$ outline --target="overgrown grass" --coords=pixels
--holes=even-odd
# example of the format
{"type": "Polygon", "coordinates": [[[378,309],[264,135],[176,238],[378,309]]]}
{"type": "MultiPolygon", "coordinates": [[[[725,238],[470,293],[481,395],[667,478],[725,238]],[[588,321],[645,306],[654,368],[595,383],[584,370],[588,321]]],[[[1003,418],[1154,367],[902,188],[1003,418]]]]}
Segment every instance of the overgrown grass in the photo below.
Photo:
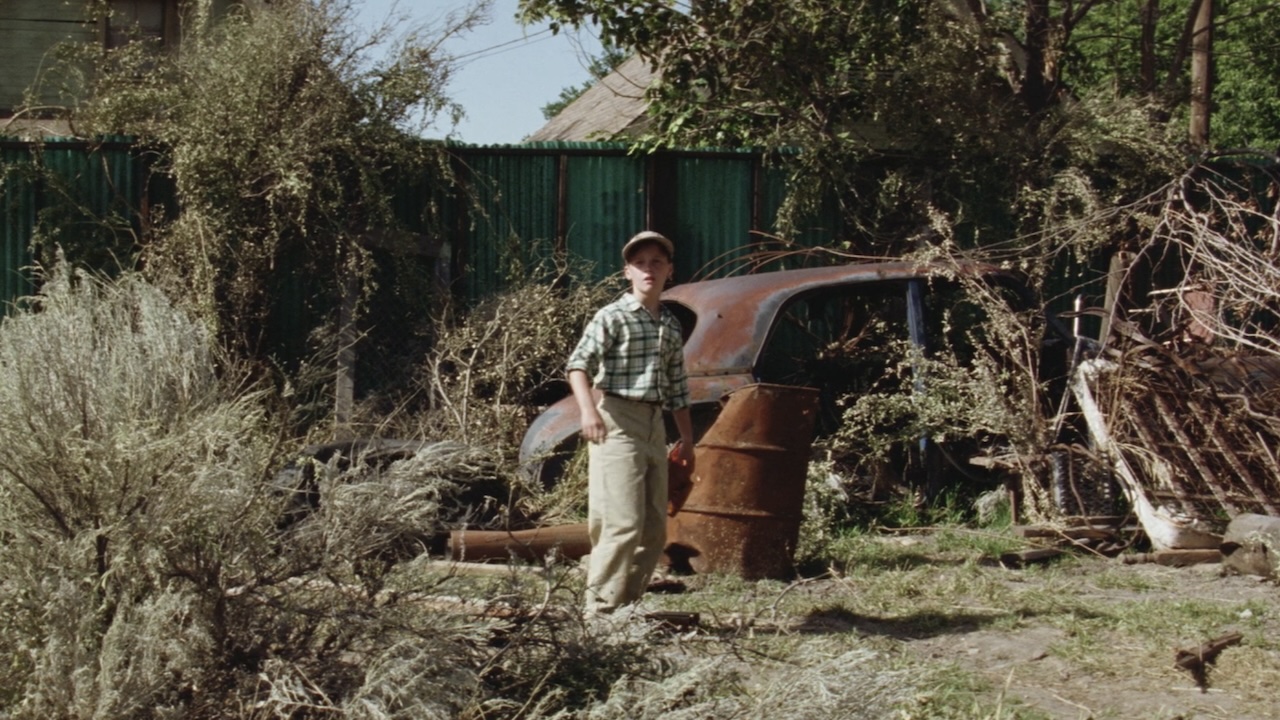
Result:
{"type": "MultiPolygon", "coordinates": [[[[1013,638],[1037,628],[1058,639],[1045,646],[1045,653],[1070,668],[1069,674],[1122,684],[1137,676],[1153,683],[1189,684],[1191,678],[1172,667],[1173,649],[1193,646],[1232,629],[1245,634],[1244,646],[1230,650],[1232,672],[1213,675],[1247,697],[1257,696],[1260,686],[1239,670],[1243,665],[1272,678],[1276,674],[1274,605],[1265,600],[1215,600],[1211,586],[1189,598],[1183,586],[1190,581],[1210,585],[1215,581],[1203,571],[1122,564],[1115,560],[1071,555],[1048,565],[1012,570],[991,562],[984,543],[969,543],[973,531],[962,527],[947,527],[907,537],[869,532],[848,533],[837,544],[845,559],[841,572],[787,584],[774,581],[747,583],[735,578],[692,578],[693,595],[668,599],[663,607],[703,612],[707,622],[743,652],[757,653],[777,661],[791,656],[819,637],[844,649],[874,650],[927,673],[935,684],[918,687],[914,701],[898,707],[902,717],[1055,718],[1026,705],[1000,685],[1004,679],[979,671],[984,665],[911,654],[905,649],[918,643],[931,647],[955,638],[996,634],[1013,638]]],[[[1018,545],[1019,538],[991,533],[997,547],[1018,545]]],[[[1097,716],[1110,717],[1105,708],[1097,716]]]]}
{"type": "Polygon", "coordinates": [[[136,275],[105,282],[60,270],[0,327],[0,426],[9,448],[0,463],[0,654],[0,713],[12,718],[165,717],[503,717],[588,704],[621,675],[637,674],[654,661],[640,647],[584,642],[573,584],[551,575],[528,587],[473,587],[446,573],[411,573],[404,542],[441,530],[442,508],[474,473],[481,449],[436,443],[389,468],[324,466],[317,474],[318,509],[289,523],[280,522],[290,497],[266,480],[279,460],[259,396],[235,382],[237,374],[220,359],[209,333],[136,275]],[[577,617],[579,642],[560,640],[577,617]],[[479,604],[440,601],[474,592],[479,604]],[[489,612],[496,605],[508,606],[515,615],[489,612]]]}

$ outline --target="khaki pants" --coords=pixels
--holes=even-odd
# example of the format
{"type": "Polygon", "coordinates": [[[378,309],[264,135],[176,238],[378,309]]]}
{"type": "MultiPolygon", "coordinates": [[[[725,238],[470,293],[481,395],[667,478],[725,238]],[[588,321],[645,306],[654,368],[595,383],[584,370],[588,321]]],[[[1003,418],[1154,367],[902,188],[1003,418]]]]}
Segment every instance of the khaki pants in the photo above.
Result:
{"type": "Polygon", "coordinates": [[[592,546],[587,575],[586,609],[596,612],[608,612],[639,599],[644,593],[664,549],[666,539],[667,463],[662,409],[658,406],[605,395],[598,406],[608,431],[606,441],[589,446],[588,528],[592,546]]]}

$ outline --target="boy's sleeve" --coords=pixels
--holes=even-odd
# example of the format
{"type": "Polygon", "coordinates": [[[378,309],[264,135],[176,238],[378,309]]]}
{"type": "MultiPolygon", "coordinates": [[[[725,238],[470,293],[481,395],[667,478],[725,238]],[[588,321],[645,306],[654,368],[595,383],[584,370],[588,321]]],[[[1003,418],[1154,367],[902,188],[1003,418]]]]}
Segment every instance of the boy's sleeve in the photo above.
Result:
{"type": "Polygon", "coordinates": [[[604,324],[603,310],[596,313],[586,327],[577,345],[569,357],[566,367],[566,373],[573,370],[580,370],[586,372],[589,377],[593,377],[605,349],[606,336],[604,324]]]}

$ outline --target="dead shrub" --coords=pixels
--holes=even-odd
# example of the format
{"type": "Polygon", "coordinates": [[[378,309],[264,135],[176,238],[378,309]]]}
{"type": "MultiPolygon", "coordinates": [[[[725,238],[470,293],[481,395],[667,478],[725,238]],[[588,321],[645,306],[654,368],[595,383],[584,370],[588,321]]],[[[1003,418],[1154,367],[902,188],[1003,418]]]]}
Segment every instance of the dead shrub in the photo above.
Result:
{"type": "Polygon", "coordinates": [[[0,666],[0,703],[13,717],[127,717],[181,705],[183,692],[202,682],[225,637],[218,623],[217,588],[245,570],[246,558],[264,554],[270,510],[260,479],[269,454],[256,395],[237,386],[235,373],[219,360],[206,328],[176,310],[161,293],[131,274],[110,283],[60,267],[49,275],[40,294],[23,302],[0,328],[0,433],[8,445],[0,463],[0,523],[6,537],[0,549],[0,644],[8,655],[0,666]]]}
{"type": "MultiPolygon", "coordinates": [[[[419,383],[420,391],[430,396],[430,410],[415,422],[421,436],[487,448],[500,466],[515,471],[518,447],[531,420],[547,405],[569,394],[563,366],[590,317],[620,291],[615,282],[585,283],[583,270],[564,260],[538,266],[518,276],[509,289],[464,312],[453,310],[441,314],[436,321],[436,344],[423,365],[419,383]]],[[[524,487],[517,473],[511,472],[514,495],[524,495],[528,505],[521,512],[534,516],[544,510],[540,488],[524,487]]]]}

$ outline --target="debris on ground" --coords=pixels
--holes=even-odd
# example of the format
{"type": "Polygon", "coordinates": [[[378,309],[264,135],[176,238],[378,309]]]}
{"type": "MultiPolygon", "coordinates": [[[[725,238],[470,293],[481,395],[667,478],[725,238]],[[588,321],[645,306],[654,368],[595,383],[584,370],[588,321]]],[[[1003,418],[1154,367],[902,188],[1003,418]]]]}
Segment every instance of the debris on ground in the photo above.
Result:
{"type": "Polygon", "coordinates": [[[1233,518],[1224,535],[1221,551],[1225,570],[1246,575],[1254,575],[1270,579],[1280,576],[1277,566],[1280,562],[1280,518],[1253,514],[1242,514],[1233,518]]]}
{"type": "Polygon", "coordinates": [[[1088,429],[1089,438],[1097,454],[1105,458],[1154,549],[1217,549],[1222,542],[1223,520],[1245,514],[1280,515],[1280,463],[1272,449],[1280,440],[1280,416],[1275,412],[1280,366],[1273,358],[1192,360],[1164,348],[1146,346],[1117,360],[1098,358],[1080,362],[1071,387],[1088,429]]]}
{"type": "Polygon", "coordinates": [[[1244,636],[1238,632],[1231,632],[1208,641],[1195,648],[1177,650],[1175,657],[1175,665],[1191,674],[1202,693],[1207,692],[1208,688],[1208,670],[1215,664],[1219,654],[1228,647],[1239,644],[1244,636]]]}

